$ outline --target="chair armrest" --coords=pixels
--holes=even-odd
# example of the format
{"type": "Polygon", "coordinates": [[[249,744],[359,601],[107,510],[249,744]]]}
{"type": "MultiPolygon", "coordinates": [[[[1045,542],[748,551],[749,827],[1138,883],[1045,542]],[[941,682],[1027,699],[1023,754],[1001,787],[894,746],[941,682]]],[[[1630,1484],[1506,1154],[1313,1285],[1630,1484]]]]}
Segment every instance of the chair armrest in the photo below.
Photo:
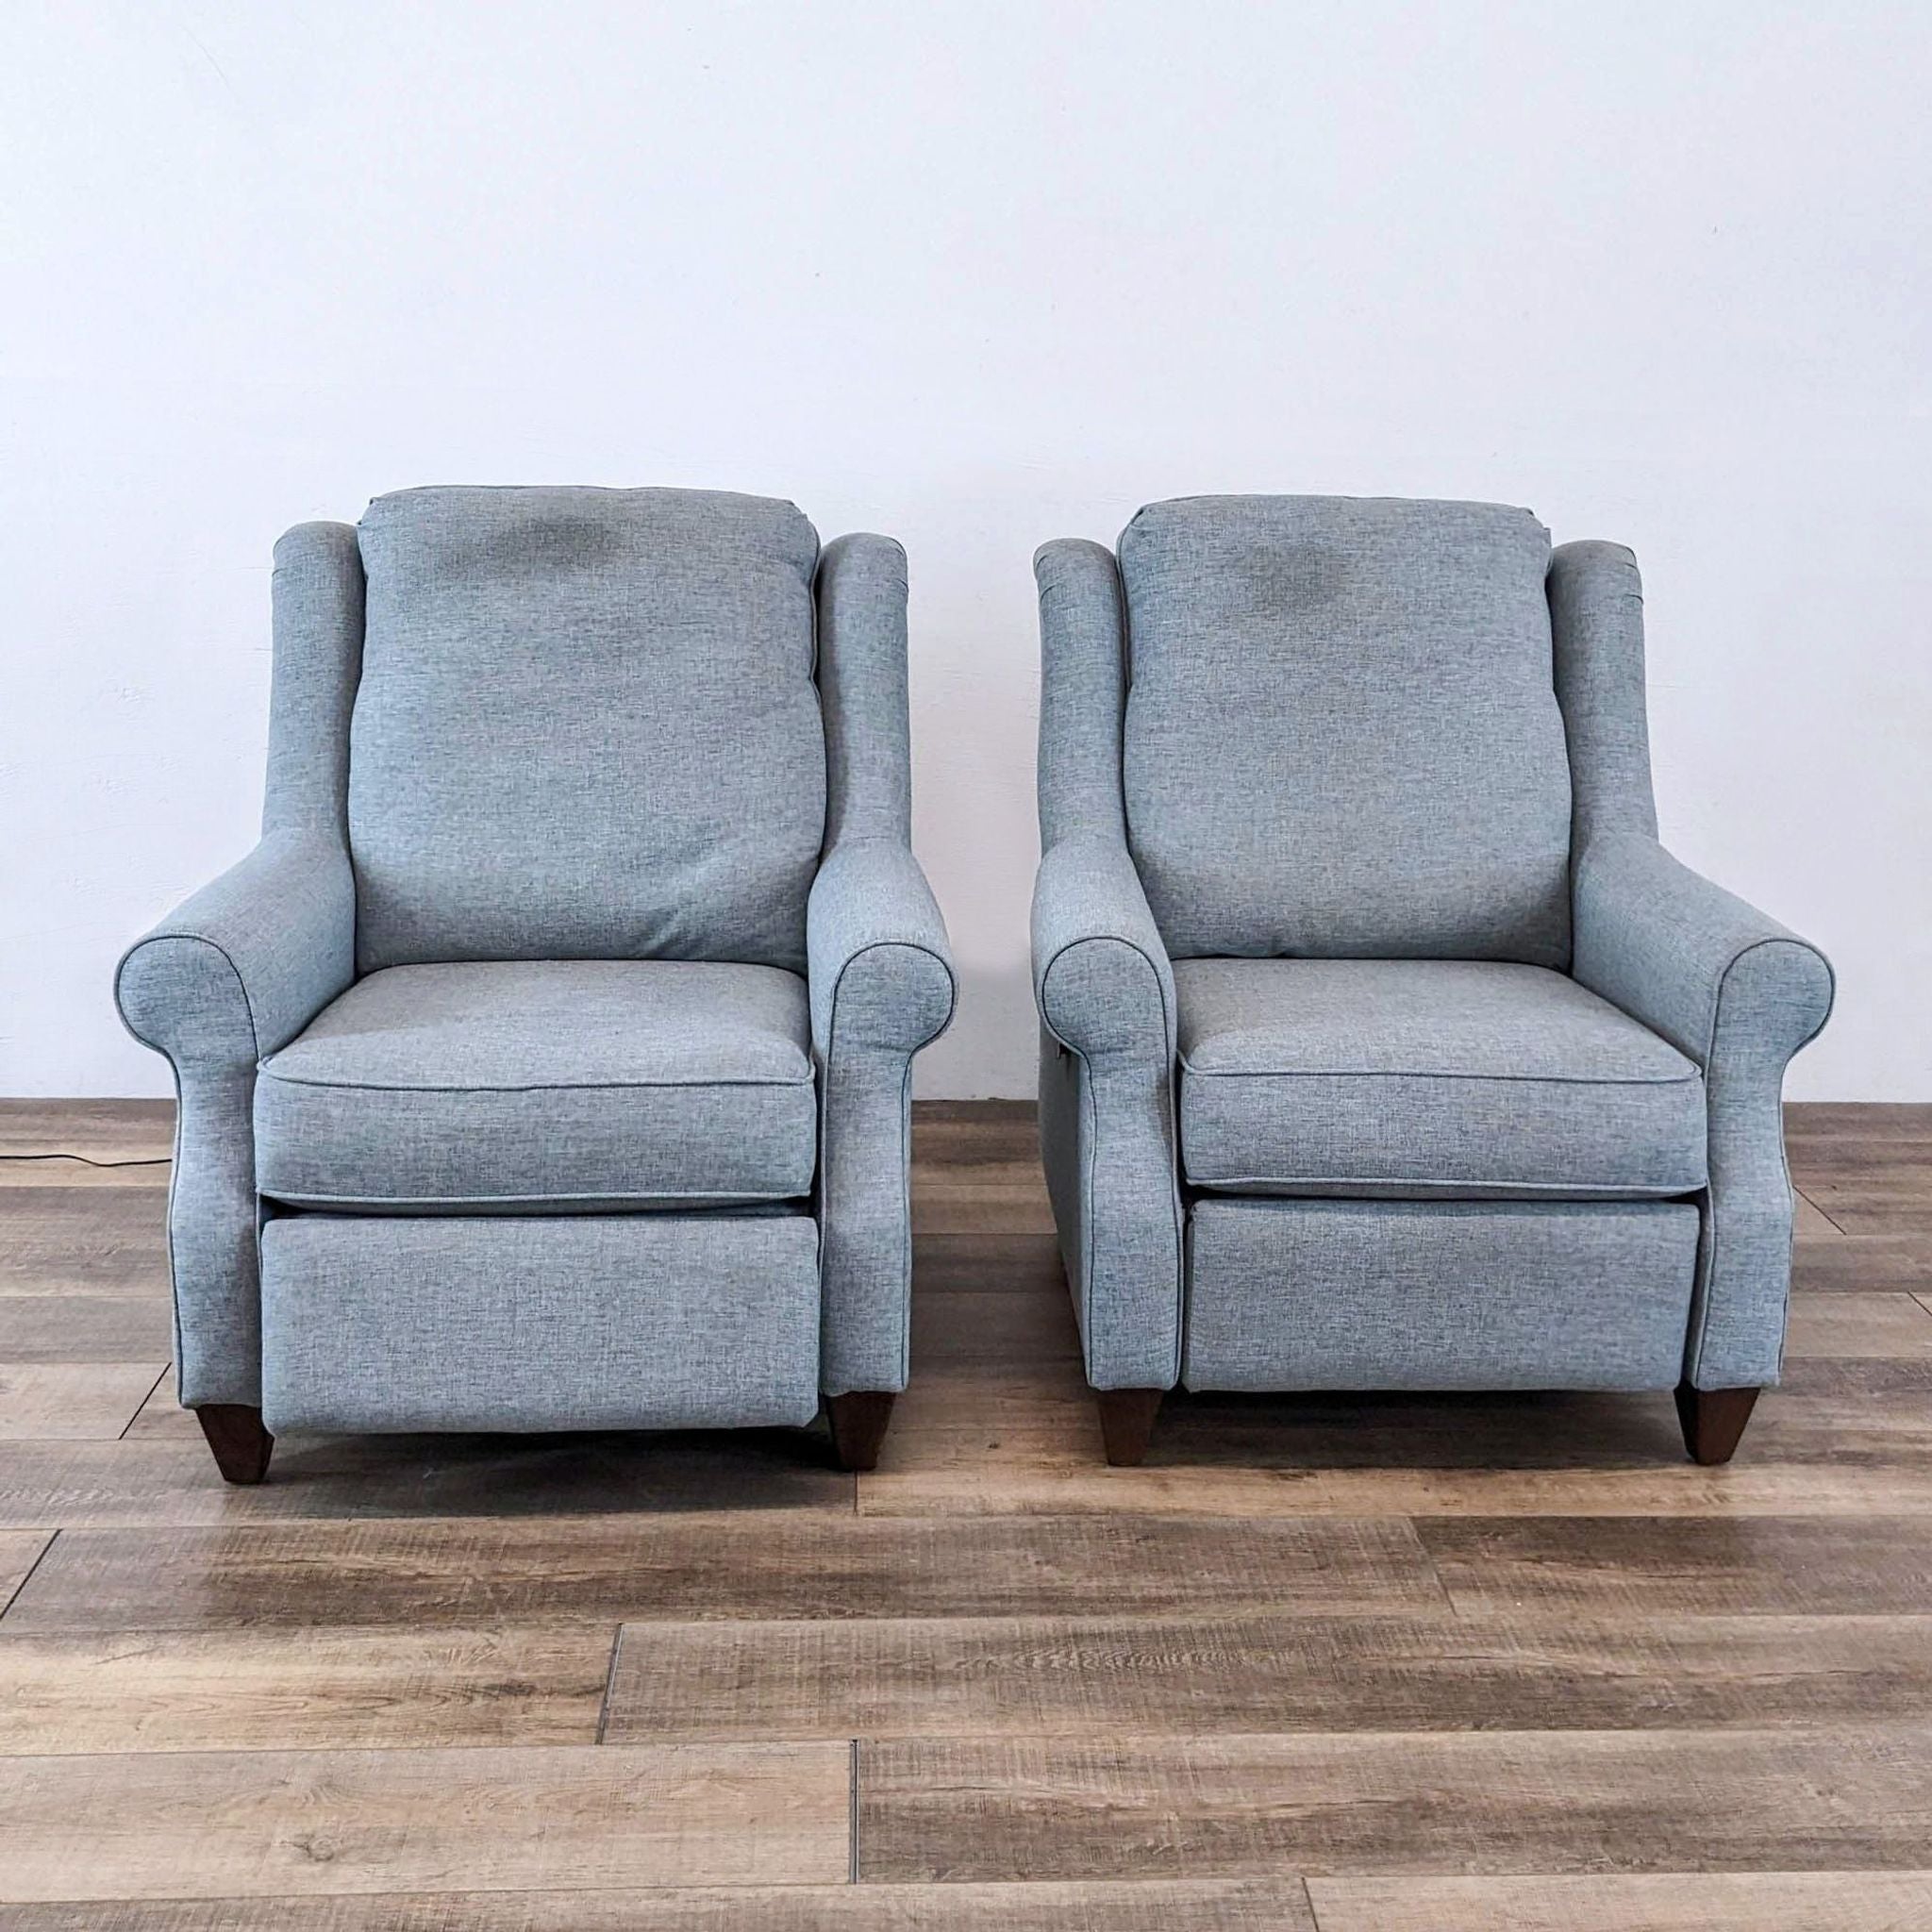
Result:
{"type": "Polygon", "coordinates": [[[1574,976],[1672,1041],[1704,1069],[1709,1178],[1686,1345],[1684,1379],[1698,1390],[1755,1388],[1776,1381],[1780,1368],[1792,1236],[1792,1195],[1785,1156],[1780,1098],[1788,1060],[1824,1024],[1834,997],[1832,970],[1818,949],[1681,865],[1648,836],[1622,831],[1590,841],[1576,865],[1574,885],[1574,976]]]}
{"type": "Polygon", "coordinates": [[[1037,1002],[1046,1028],[1059,1043],[1090,1058],[1123,1052],[1141,1052],[1171,1062],[1175,1050],[1177,1009],[1171,964],[1134,863],[1124,844],[1105,835],[1082,833],[1057,841],[1041,858],[1032,908],[1032,957],[1037,1002]]]}
{"type": "Polygon", "coordinates": [[[116,970],[115,993],[124,1023],[134,1036],[181,1066],[212,1071],[253,1067],[301,1031],[354,978],[355,890],[351,862],[339,841],[324,832],[285,830],[269,833],[246,858],[192,897],[126,952],[116,970]]]}
{"type": "Polygon", "coordinates": [[[1708,1073],[1718,1058],[1741,1052],[1783,1064],[1824,1027],[1831,1008],[1835,986],[1830,965],[1817,948],[1742,901],[1687,869],[1651,838],[1621,832],[1591,841],[1578,862],[1574,882],[1574,977],[1670,1041],[1708,1073]]]}
{"type": "Polygon", "coordinates": [[[918,862],[908,846],[893,839],[867,839],[839,841],[822,863],[808,897],[807,926],[808,971],[814,1051],[828,1064],[835,1046],[863,1045],[910,1056],[946,1030],[956,1001],[956,980],[943,920],[918,862]]]}
{"type": "Polygon", "coordinates": [[[895,837],[839,839],[821,866],[808,904],[807,950],[814,1055],[820,1066],[821,1131],[818,1187],[821,1237],[822,1386],[827,1394],[895,1391],[906,1385],[908,1363],[911,1254],[909,1175],[911,1056],[943,1031],[952,1015],[957,989],[943,923],[923,874],[906,842],[895,837]]]}
{"type": "Polygon", "coordinates": [[[1171,965],[1124,840],[1094,830],[1075,833],[1052,843],[1041,859],[1033,904],[1032,941],[1036,995],[1047,1042],[1041,1057],[1040,1131],[1048,1188],[1079,1325],[1088,1381],[1096,1389],[1165,1389],[1175,1384],[1180,1361],[1182,1237],[1174,1097],[1177,1010],[1171,965]]]}

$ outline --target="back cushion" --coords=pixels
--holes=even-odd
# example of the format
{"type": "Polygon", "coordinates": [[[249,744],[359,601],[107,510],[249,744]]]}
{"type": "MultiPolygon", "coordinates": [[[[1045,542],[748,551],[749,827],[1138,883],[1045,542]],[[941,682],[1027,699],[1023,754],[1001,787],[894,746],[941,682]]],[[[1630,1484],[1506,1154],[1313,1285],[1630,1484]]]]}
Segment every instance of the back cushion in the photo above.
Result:
{"type": "Polygon", "coordinates": [[[806,903],[824,829],[824,753],[814,672],[815,530],[789,503],[700,491],[449,488],[410,491],[374,501],[358,527],[368,591],[363,669],[352,724],[348,820],[358,889],[358,962],[364,971],[406,962],[546,958],[672,958],[802,966],[806,903]]]}
{"type": "Polygon", "coordinates": [[[1528,511],[1476,504],[1284,497],[1189,498],[1143,508],[1121,538],[1119,558],[1128,612],[1131,679],[1124,724],[1124,785],[1130,842],[1159,927],[1174,956],[1459,958],[1568,964],[1570,783],[1544,586],[1549,535],[1528,511]]]}

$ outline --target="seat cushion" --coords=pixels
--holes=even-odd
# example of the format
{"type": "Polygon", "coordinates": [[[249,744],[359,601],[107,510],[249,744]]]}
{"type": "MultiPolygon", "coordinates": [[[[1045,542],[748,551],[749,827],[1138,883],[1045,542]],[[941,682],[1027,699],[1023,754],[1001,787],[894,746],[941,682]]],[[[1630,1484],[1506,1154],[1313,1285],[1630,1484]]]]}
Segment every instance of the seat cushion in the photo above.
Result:
{"type": "Polygon", "coordinates": [[[754,965],[669,961],[484,962],[392,968],[363,977],[258,1071],[255,1114],[258,1190],[283,1203],[370,1211],[691,1207],[795,1200],[810,1193],[816,1163],[816,1109],[805,981],[787,971],[754,965]]]}
{"type": "Polygon", "coordinates": [[[1541,968],[1491,962],[1211,958],[1176,962],[1183,1171],[1193,1187],[1248,1193],[1487,1198],[1672,1197],[1699,1190],[1707,1179],[1704,1092],[1699,1069],[1674,1047],[1566,976],[1541,968]]]}
{"type": "Polygon", "coordinates": [[[670,490],[430,489],[380,497],[367,508],[358,533],[366,577],[365,636],[351,729],[348,824],[358,888],[358,969],[448,960],[670,958],[803,966],[806,904],[824,833],[824,746],[814,669],[816,532],[791,504],[729,493],[670,490]]]}
{"type": "Polygon", "coordinates": [[[1143,508],[1119,540],[1119,565],[1127,608],[1131,674],[1123,741],[1124,796],[1131,847],[1170,956],[1496,958],[1560,968],[1569,965],[1570,776],[1545,588],[1549,534],[1528,510],[1473,503],[1253,496],[1188,498],[1143,508]]]}

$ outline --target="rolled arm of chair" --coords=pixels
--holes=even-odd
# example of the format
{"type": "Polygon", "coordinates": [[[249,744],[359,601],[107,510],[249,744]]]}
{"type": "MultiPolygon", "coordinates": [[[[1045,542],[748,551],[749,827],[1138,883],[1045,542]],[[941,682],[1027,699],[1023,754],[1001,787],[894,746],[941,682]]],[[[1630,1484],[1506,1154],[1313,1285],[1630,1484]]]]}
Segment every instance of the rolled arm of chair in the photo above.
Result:
{"type": "Polygon", "coordinates": [[[1101,833],[1079,833],[1053,843],[1042,858],[1032,908],[1033,972],[1042,1027],[1041,1136],[1050,1191],[1082,1336],[1089,1381],[1096,1389],[1172,1388],[1179,1374],[1182,1227],[1177,1179],[1174,1076],[1177,1014],[1172,967],[1125,843],[1101,833]]]}
{"type": "Polygon", "coordinates": [[[123,956],[114,982],[121,1017],[136,1038],[169,1057],[178,1092],[175,1161],[169,1206],[169,1248],[175,1304],[175,1352],[181,1401],[191,1407],[215,1403],[260,1405],[258,1232],[252,1114],[257,1062],[292,1038],[354,978],[355,891],[351,864],[339,841],[322,832],[289,830],[270,833],[248,857],[184,904],[123,956]]]}
{"type": "Polygon", "coordinates": [[[1036,994],[1043,1022],[1054,1038],[1071,1050],[1090,1057],[1125,1052],[1171,1061],[1174,1051],[1176,1008],[1172,968],[1131,857],[1123,843],[1101,835],[1080,834],[1059,841],[1042,856],[1033,902],[1032,950],[1036,994]]]}
{"type": "Polygon", "coordinates": [[[268,834],[246,858],[195,894],[126,951],[116,972],[116,997],[124,1022],[135,1037],[184,1068],[249,1068],[294,1037],[352,981],[354,971],[355,891],[351,862],[338,841],[323,833],[287,829],[268,834]]]}
{"type": "Polygon", "coordinates": [[[956,989],[945,924],[921,867],[908,847],[894,839],[841,841],[822,864],[808,899],[807,943],[814,1048],[825,1060],[862,1042],[908,1057],[941,1034],[950,1019],[956,989]]]}
{"type": "Polygon", "coordinates": [[[1759,1386],[1778,1379],[1790,1272],[1792,1199],[1784,1149],[1781,1099],[1787,1063],[1824,1026],[1835,992],[1831,967],[1818,948],[1674,860],[1656,841],[1631,832],[1592,840],[1578,862],[1574,882],[1574,977],[1645,1024],[1698,1063],[1705,1074],[1708,1151],[1708,1193],[1686,1361],[1686,1378],[1700,1389],[1759,1386]]]}
{"type": "Polygon", "coordinates": [[[956,982],[944,924],[923,873],[908,847],[893,838],[840,841],[823,863],[808,900],[807,944],[813,1046],[819,1071],[821,1134],[819,1171],[822,1293],[822,1386],[827,1394],[898,1391],[907,1380],[911,1257],[909,1194],[911,1061],[917,1051],[943,1033],[955,1008],[956,982]]]}
{"type": "Polygon", "coordinates": [[[1574,889],[1575,977],[1644,1023],[1710,1072],[1714,1060],[1743,1054],[1785,1063],[1824,1027],[1833,1000],[1833,975],[1817,947],[1678,862],[1656,841],[1630,833],[1592,841],[1578,864],[1574,889]]]}

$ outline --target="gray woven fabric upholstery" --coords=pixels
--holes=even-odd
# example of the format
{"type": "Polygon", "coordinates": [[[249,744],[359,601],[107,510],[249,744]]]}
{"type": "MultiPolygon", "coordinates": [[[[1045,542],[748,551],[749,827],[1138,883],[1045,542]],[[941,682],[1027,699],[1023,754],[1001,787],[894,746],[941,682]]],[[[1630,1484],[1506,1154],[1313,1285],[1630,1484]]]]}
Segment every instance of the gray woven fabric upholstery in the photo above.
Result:
{"type": "Polygon", "coordinates": [[[173,1061],[181,1103],[169,1226],[185,1402],[260,1403],[267,1347],[270,1424],[353,1427],[656,1425],[808,1420],[818,1391],[903,1385],[909,1288],[909,1059],[949,1019],[955,988],[942,921],[909,850],[904,554],[885,538],[846,538],[825,551],[789,504],[700,492],[431,490],[378,500],[360,525],[303,525],[276,545],[269,767],[261,847],[131,949],[116,979],[126,1024],[173,1061]],[[268,1340],[257,1234],[265,1201],[308,1204],[271,1224],[268,1340]]]}
{"type": "Polygon", "coordinates": [[[1177,1369],[1181,1318],[1179,1266],[1181,1220],[1176,1190],[1173,1086],[1174,989],[1171,970],[1124,847],[1081,835],[1060,841],[1042,859],[1032,912],[1036,993],[1047,1038],[1040,1112],[1043,1157],[1092,1382],[1098,1388],[1168,1386],[1177,1369]]]}
{"type": "Polygon", "coordinates": [[[359,969],[428,960],[662,957],[803,967],[805,904],[824,832],[824,750],[813,670],[815,532],[792,505],[713,491],[434,489],[377,498],[358,526],[367,584],[367,625],[352,734],[347,817],[358,876],[359,969]]]}
{"type": "Polygon", "coordinates": [[[816,1166],[816,1107],[804,981],[777,968],[734,964],[652,960],[496,962],[387,969],[365,976],[259,1070],[255,1109],[258,1190],[277,1201],[353,1211],[383,1209],[715,1206],[808,1197],[816,1166]]]}
{"type": "Polygon", "coordinates": [[[908,1374],[911,1277],[910,1169],[911,1062],[916,1050],[942,1033],[954,1010],[956,988],[939,909],[908,849],[893,841],[845,841],[827,857],[811,894],[808,926],[814,1051],[820,1067],[822,1151],[818,1192],[822,1224],[824,1314],[822,1377],[827,1393],[903,1389],[908,1374]]]}
{"type": "Polygon", "coordinates": [[[821,1112],[818,1201],[822,1227],[823,1386],[828,1394],[902,1390],[908,1373],[911,1250],[909,1181],[911,1064],[915,1052],[943,1032],[955,1008],[956,986],[942,919],[910,848],[909,729],[907,677],[907,575],[904,550],[889,539],[857,535],[827,545],[818,581],[819,680],[826,726],[827,846],[809,897],[807,937],[813,1052],[819,1068],[821,1112]]]}
{"type": "Polygon", "coordinates": [[[182,1401],[253,1403],[258,1399],[259,1359],[255,1151],[249,1123],[257,1060],[283,1044],[349,982],[352,971],[355,901],[347,854],[325,833],[272,831],[247,858],[188,901],[128,951],[116,970],[116,993],[123,1018],[134,1036],[169,1057],[175,1070],[178,1108],[169,1210],[169,1246],[175,1298],[175,1356],[182,1401]]]}
{"type": "Polygon", "coordinates": [[[1704,1069],[1707,1097],[1709,1192],[1685,1372],[1698,1388],[1753,1387],[1776,1381],[1781,1367],[1793,1212],[1780,1108],[1784,1071],[1791,1057],[1824,1026],[1834,996],[1832,969],[1818,949],[1679,864],[1655,841],[1630,833],[1594,839],[1578,863],[1576,887],[1577,977],[1668,1038],[1704,1069]]]}
{"type": "Polygon", "coordinates": [[[1793,1213],[1780,1106],[1788,1061],[1826,1024],[1834,992],[1830,965],[1813,945],[1677,862],[1657,843],[1644,716],[1642,590],[1634,557],[1620,545],[1575,542],[1554,553],[1550,581],[1557,676],[1569,727],[1576,810],[1573,872],[1575,975],[1579,982],[1643,1022],[1695,1061],[1706,1074],[1708,1184],[1684,1372],[1697,1388],[1750,1387],[1775,1381],[1781,1366],[1793,1213]]]}
{"type": "Polygon", "coordinates": [[[300,829],[325,833],[346,852],[350,724],[361,665],[365,587],[356,530],[341,524],[312,523],[291,529],[275,545],[273,575],[274,663],[263,822],[265,830],[300,829]]]}
{"type": "Polygon", "coordinates": [[[1038,778],[1042,849],[1080,833],[1097,835],[1125,846],[1126,833],[1121,774],[1122,734],[1127,687],[1125,611],[1116,559],[1103,545],[1082,540],[1060,540],[1041,546],[1034,558],[1042,647],[1038,778]]]}
{"type": "Polygon", "coordinates": [[[701,1427],[808,1423],[818,1407],[816,1231],[808,1215],[754,1217],[652,1215],[408,1219],[300,1215],[270,1220],[262,1231],[264,1413],[268,1427],[370,1431],[701,1427]]]}
{"type": "Polygon", "coordinates": [[[1705,1111],[1698,1066],[1654,1033],[1561,974],[1499,962],[1200,959],[1178,962],[1181,1146],[1186,1177],[1193,1186],[1250,1193],[1518,1198],[1670,1197],[1705,1186],[1705,1111]]]}
{"type": "Polygon", "coordinates": [[[1487,507],[1228,497],[1151,507],[1109,552],[1086,541],[1050,543],[1037,557],[1042,646],[1040,873],[1033,909],[1042,1154],[1093,1384],[1166,1387],[1181,1371],[1203,1386],[1659,1386],[1683,1374],[1704,1389],[1774,1381],[1781,1352],[1792,1210],[1778,1108],[1785,1064],[1827,1016],[1831,974],[1817,951],[1675,864],[1657,844],[1644,711],[1641,586],[1628,550],[1592,541],[1555,549],[1528,513],[1487,507]]]}
{"type": "Polygon", "coordinates": [[[1527,511],[1487,505],[1291,497],[1189,498],[1142,509],[1119,541],[1132,666],[1121,760],[1129,839],[1158,923],[1174,957],[1225,955],[1493,958],[1567,965],[1570,793],[1562,719],[1552,682],[1546,531],[1527,511]]]}
{"type": "Polygon", "coordinates": [[[1176,1012],[1172,966],[1126,843],[1120,781],[1120,739],[1126,687],[1123,604],[1113,558],[1095,543],[1063,541],[1043,546],[1035,558],[1043,646],[1039,778],[1043,852],[1032,906],[1032,974],[1041,1019],[1040,1126],[1043,1161],[1091,1381],[1096,1388],[1170,1387],[1178,1374],[1182,1310],[1182,1214],[1177,1187],[1174,1085],[1176,1012]]]}
{"type": "Polygon", "coordinates": [[[1197,1204],[1189,1229],[1189,1318],[1183,1379],[1189,1388],[1220,1390],[1667,1388],[1678,1382],[1697,1252],[1699,1212],[1692,1203],[1446,1203],[1211,1199],[1197,1204]]]}
{"type": "Polygon", "coordinates": [[[222,878],[192,898],[126,954],[116,974],[117,1002],[129,1031],[171,1059],[178,1108],[168,1221],[177,1375],[182,1402],[257,1404],[260,1387],[258,1206],[252,1117],[257,1060],[297,1034],[354,976],[356,902],[345,823],[349,718],[358,673],[362,633],[362,573],[353,527],[318,522],[290,529],[275,547],[272,585],[274,656],[262,845],[222,878]]]}
{"type": "Polygon", "coordinates": [[[1561,544],[1552,552],[1547,585],[1552,618],[1554,683],[1563,713],[1572,776],[1574,852],[1581,852],[1598,832],[1627,830],[1654,840],[1657,834],[1649,752],[1645,695],[1641,586],[1634,556],[1626,547],[1598,541],[1561,544]]]}

